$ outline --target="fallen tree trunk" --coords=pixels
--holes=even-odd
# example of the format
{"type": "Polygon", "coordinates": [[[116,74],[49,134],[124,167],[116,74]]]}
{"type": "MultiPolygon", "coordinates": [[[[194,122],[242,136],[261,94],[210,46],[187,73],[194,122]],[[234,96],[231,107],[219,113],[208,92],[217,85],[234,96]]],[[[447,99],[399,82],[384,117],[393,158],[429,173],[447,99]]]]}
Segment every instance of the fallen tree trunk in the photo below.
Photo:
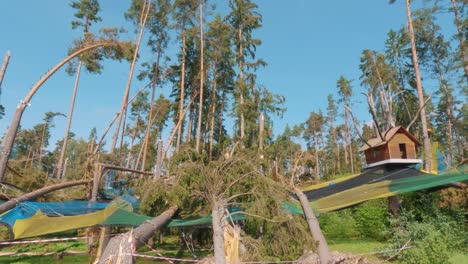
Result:
{"type": "Polygon", "coordinates": [[[110,240],[108,245],[105,249],[98,263],[102,264],[117,263],[135,263],[135,260],[132,255],[138,247],[142,246],[147,240],[153,236],[155,231],[159,229],[173,217],[178,208],[177,206],[173,206],[165,211],[160,215],[154,218],[150,221],[145,222],[136,228],[118,236],[114,237],[110,240]]]}
{"type": "Polygon", "coordinates": [[[331,259],[331,255],[325,238],[320,228],[319,222],[314,213],[305,194],[298,188],[294,186],[294,191],[297,196],[298,197],[304,212],[305,217],[307,222],[312,236],[314,240],[318,241],[318,253],[320,260],[320,264],[327,264],[331,259]]]}
{"type": "Polygon", "coordinates": [[[32,200],[33,200],[45,194],[62,189],[71,187],[79,185],[83,185],[91,182],[91,180],[80,180],[78,181],[66,182],[44,187],[29,193],[20,196],[14,199],[11,199],[4,203],[0,205],[0,214],[1,214],[15,207],[20,203],[25,201],[32,200]]]}

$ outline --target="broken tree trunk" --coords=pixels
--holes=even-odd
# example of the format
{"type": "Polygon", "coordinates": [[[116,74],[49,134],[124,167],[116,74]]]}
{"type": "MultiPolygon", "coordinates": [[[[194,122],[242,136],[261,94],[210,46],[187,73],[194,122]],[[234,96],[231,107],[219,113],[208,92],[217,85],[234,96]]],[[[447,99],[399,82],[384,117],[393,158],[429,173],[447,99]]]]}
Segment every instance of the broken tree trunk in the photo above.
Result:
{"type": "MultiPolygon", "coordinates": [[[[126,85],[124,94],[121,106],[119,113],[119,118],[117,121],[116,128],[112,139],[111,148],[110,152],[114,152],[115,147],[116,145],[119,132],[126,113],[131,85],[133,77],[134,69],[138,58],[141,41],[143,36],[146,23],[151,7],[149,0],[149,3],[145,0],[140,16],[139,32],[137,40],[135,44],[135,48],[132,60],[130,67],[126,85]]],[[[123,131],[125,128],[125,124],[122,127],[123,131]]]]}
{"type": "Polygon", "coordinates": [[[2,182],[4,177],[10,153],[13,146],[17,131],[21,121],[22,116],[31,99],[41,86],[57,71],[64,65],[69,61],[79,55],[89,50],[100,47],[107,46],[116,45],[116,43],[108,42],[101,42],[103,43],[98,43],[84,47],[74,52],[67,57],[61,61],[41,78],[32,88],[28,93],[24,99],[19,103],[17,107],[11,123],[4,137],[0,147],[2,150],[0,153],[0,182],[2,182]]]}
{"type": "Polygon", "coordinates": [[[26,201],[35,199],[42,195],[55,191],[62,189],[80,185],[83,185],[88,183],[92,181],[90,180],[80,180],[78,181],[74,181],[56,184],[55,185],[47,186],[26,194],[20,196],[14,199],[11,199],[4,203],[0,205],[0,214],[1,214],[15,207],[20,203],[26,201]]]}
{"type": "Polygon", "coordinates": [[[72,121],[75,102],[76,96],[77,91],[80,77],[82,63],[81,60],[78,64],[76,72],[76,76],[73,89],[72,97],[70,105],[69,113],[67,117],[67,124],[63,142],[58,163],[56,170],[56,178],[61,179],[63,179],[65,175],[64,170],[64,165],[66,150],[68,142],[71,124],[72,121]]]}
{"type": "Polygon", "coordinates": [[[1,90],[1,86],[4,76],[5,73],[9,62],[10,57],[10,53],[8,50],[5,55],[4,61],[2,65],[2,67],[0,71],[0,88],[1,90]]]}
{"type": "Polygon", "coordinates": [[[412,58],[413,65],[414,69],[417,92],[418,96],[418,100],[419,106],[421,110],[419,114],[420,114],[421,125],[423,141],[424,157],[424,169],[429,172],[431,171],[431,162],[432,158],[431,141],[429,135],[424,98],[424,93],[421,78],[417,53],[415,39],[415,33],[413,27],[413,23],[411,11],[411,0],[406,0],[406,10],[408,22],[408,27],[410,39],[412,58]]]}
{"type": "Polygon", "coordinates": [[[314,240],[318,241],[318,253],[320,260],[320,264],[326,264],[330,261],[331,257],[329,249],[325,238],[320,228],[319,222],[314,213],[305,194],[298,188],[294,186],[294,191],[297,196],[298,197],[304,212],[305,217],[310,230],[312,236],[314,240]]]}
{"type": "Polygon", "coordinates": [[[216,204],[213,206],[212,215],[213,241],[214,251],[215,263],[220,264],[225,264],[226,260],[224,244],[224,223],[225,225],[224,211],[225,207],[220,204],[216,204]]]}
{"type": "Polygon", "coordinates": [[[178,208],[177,206],[173,206],[158,216],[149,221],[145,222],[136,228],[130,231],[115,237],[110,240],[108,245],[105,249],[98,263],[104,264],[115,263],[135,263],[135,260],[132,255],[137,248],[143,245],[147,240],[153,236],[155,231],[159,229],[167,223],[174,215],[178,208]]]}

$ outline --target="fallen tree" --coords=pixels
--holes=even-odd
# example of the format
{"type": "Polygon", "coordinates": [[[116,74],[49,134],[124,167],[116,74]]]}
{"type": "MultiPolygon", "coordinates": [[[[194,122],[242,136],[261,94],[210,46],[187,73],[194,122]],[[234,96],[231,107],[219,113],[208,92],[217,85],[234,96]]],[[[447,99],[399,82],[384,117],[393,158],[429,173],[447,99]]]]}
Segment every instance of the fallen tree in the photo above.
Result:
{"type": "Polygon", "coordinates": [[[78,180],[80,181],[75,181],[56,184],[49,186],[44,187],[29,193],[20,196],[16,198],[11,199],[4,203],[0,205],[0,214],[1,214],[15,207],[20,203],[25,201],[32,200],[33,200],[41,196],[51,192],[71,187],[90,183],[93,180],[78,180]]]}
{"type": "Polygon", "coordinates": [[[176,205],[168,209],[158,216],[149,221],[145,222],[136,228],[125,233],[112,238],[109,242],[98,262],[103,264],[116,263],[135,263],[135,260],[132,254],[138,248],[145,244],[145,242],[153,236],[155,231],[164,226],[173,216],[176,212],[178,208],[176,205]]]}

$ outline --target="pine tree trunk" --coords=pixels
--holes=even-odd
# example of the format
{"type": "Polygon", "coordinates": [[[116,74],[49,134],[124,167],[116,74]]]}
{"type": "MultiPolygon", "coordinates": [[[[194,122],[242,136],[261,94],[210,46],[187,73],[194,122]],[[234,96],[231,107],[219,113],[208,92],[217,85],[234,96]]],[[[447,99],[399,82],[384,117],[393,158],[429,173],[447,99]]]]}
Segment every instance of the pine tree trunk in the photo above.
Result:
{"type": "MultiPolygon", "coordinates": [[[[217,141],[219,146],[221,147],[220,143],[224,142],[223,141],[224,136],[223,133],[223,114],[226,102],[226,93],[223,89],[222,93],[220,107],[218,118],[218,136],[217,141]]],[[[221,149],[220,147],[219,149],[221,149]]]]}
{"type": "Polygon", "coordinates": [[[344,133],[345,133],[344,137],[344,141],[345,159],[345,163],[346,165],[350,164],[349,158],[350,160],[350,154],[347,149],[348,149],[349,139],[349,129],[348,118],[348,114],[346,110],[345,113],[345,129],[344,133]]]}
{"type": "Polygon", "coordinates": [[[213,71],[212,92],[211,102],[210,121],[209,144],[209,160],[211,161],[213,158],[213,145],[214,135],[215,121],[216,107],[217,101],[216,103],[217,97],[217,80],[216,82],[217,74],[216,65],[217,63],[215,61],[214,66],[215,64],[213,71]]]}
{"type": "Polygon", "coordinates": [[[161,54],[161,50],[159,48],[156,63],[156,68],[154,76],[154,82],[152,88],[152,94],[151,98],[150,111],[148,117],[147,125],[145,134],[143,148],[144,146],[143,155],[143,170],[144,170],[146,163],[147,151],[149,142],[150,130],[151,127],[153,123],[153,116],[155,96],[155,89],[158,82],[159,72],[159,62],[161,54]]]}
{"type": "Polygon", "coordinates": [[[315,167],[315,172],[316,180],[318,181],[320,178],[319,171],[319,164],[318,147],[318,138],[315,138],[314,141],[314,149],[315,167]]]}
{"type": "Polygon", "coordinates": [[[0,90],[1,92],[1,87],[6,70],[9,62],[10,57],[10,53],[8,50],[5,55],[1,70],[0,71],[0,90]]]}
{"type": "Polygon", "coordinates": [[[349,149],[350,147],[349,151],[350,157],[351,173],[354,174],[355,171],[354,158],[352,143],[352,140],[350,140],[349,149]]]}
{"type": "Polygon", "coordinates": [[[241,111],[240,116],[240,122],[239,120],[240,126],[240,137],[241,141],[243,141],[245,133],[245,123],[243,110],[244,104],[244,89],[243,66],[243,56],[242,35],[242,30],[241,27],[238,31],[239,51],[239,82],[241,86],[240,89],[239,94],[240,92],[239,101],[241,111]]]}
{"type": "Polygon", "coordinates": [[[140,25],[139,33],[134,52],[132,62],[130,68],[124,95],[119,113],[120,113],[119,118],[117,122],[111,145],[110,152],[114,152],[120,130],[123,120],[123,116],[126,111],[130,90],[134,69],[138,58],[139,50],[141,42],[144,32],[146,21],[148,17],[151,5],[147,6],[147,2],[146,0],[142,10],[141,17],[140,21],[141,21],[140,25]]]}
{"type": "Polygon", "coordinates": [[[295,187],[294,191],[300,202],[303,209],[304,213],[309,229],[314,240],[318,242],[318,254],[320,259],[320,263],[326,264],[331,260],[331,255],[325,238],[320,228],[319,222],[314,213],[305,195],[299,188],[295,187]]]}
{"type": "Polygon", "coordinates": [[[340,148],[337,140],[336,129],[333,128],[333,137],[335,148],[335,156],[336,160],[335,162],[336,170],[338,174],[341,174],[340,154],[340,148]]]}
{"type": "Polygon", "coordinates": [[[82,63],[83,62],[79,61],[76,72],[76,77],[73,90],[72,97],[70,105],[69,113],[67,119],[67,123],[63,144],[61,150],[59,159],[56,172],[56,178],[58,178],[62,179],[64,176],[63,169],[66,151],[70,130],[75,102],[80,76],[82,63]]]}
{"type": "Polygon", "coordinates": [[[264,138],[263,140],[264,129],[264,125],[265,117],[263,113],[260,113],[259,120],[259,151],[262,152],[263,150],[263,144],[264,138]]]}
{"type": "Polygon", "coordinates": [[[219,205],[218,203],[214,205],[213,204],[212,217],[213,239],[215,263],[220,264],[226,264],[226,257],[224,245],[224,228],[225,222],[224,213],[225,207],[220,203],[219,205]]]}
{"type": "MultiPolygon", "coordinates": [[[[188,116],[187,125],[187,129],[186,140],[187,142],[191,142],[192,140],[192,133],[193,123],[192,125],[193,119],[193,107],[190,107],[190,111],[188,116]]],[[[193,100],[193,97],[192,98],[193,100]]]]}
{"type": "Polygon", "coordinates": [[[91,180],[81,180],[77,181],[74,181],[56,184],[48,186],[41,188],[29,193],[27,193],[15,198],[16,199],[11,199],[0,205],[0,214],[1,214],[15,207],[19,204],[25,201],[34,200],[41,196],[51,192],[71,187],[81,185],[83,185],[91,182],[91,180]]]}
{"type": "Polygon", "coordinates": [[[461,26],[460,17],[459,19],[457,4],[456,5],[456,0],[451,0],[454,14],[455,18],[455,22],[456,24],[458,34],[457,34],[459,42],[460,42],[460,46],[462,61],[465,74],[466,79],[467,77],[467,83],[468,81],[468,64],[466,52],[464,45],[464,38],[461,26]]]}
{"type": "Polygon", "coordinates": [[[204,47],[203,24],[203,1],[200,1],[200,5],[199,9],[200,15],[200,22],[199,20],[200,26],[200,92],[199,97],[198,118],[196,136],[196,151],[200,153],[200,149],[201,127],[202,122],[203,106],[203,102],[204,96],[203,98],[204,86],[204,47]]]}
{"type": "MultiPolygon", "coordinates": [[[[183,117],[182,112],[184,111],[184,107],[185,93],[184,95],[185,89],[185,69],[186,43],[185,28],[182,33],[182,53],[181,74],[180,89],[179,110],[178,114],[179,118],[179,123],[180,121],[183,117]]],[[[178,128],[177,137],[176,147],[176,151],[179,151],[182,135],[182,126],[181,124],[178,128]]]]}
{"type": "Polygon", "coordinates": [[[66,63],[77,56],[87,51],[98,47],[115,45],[115,43],[98,43],[83,48],[76,51],[64,59],[60,62],[42,77],[32,88],[28,93],[24,99],[19,103],[17,107],[11,123],[2,141],[0,148],[1,149],[0,156],[0,182],[2,182],[6,171],[9,156],[12,149],[18,128],[23,114],[31,99],[45,81],[49,78],[66,63]]]}
{"type": "Polygon", "coordinates": [[[155,173],[153,178],[155,179],[155,180],[160,178],[162,173],[162,169],[163,153],[163,147],[162,140],[160,139],[158,139],[157,148],[156,167],[155,173]]]}
{"type": "Polygon", "coordinates": [[[99,261],[100,264],[119,263],[135,263],[135,258],[131,254],[135,253],[135,250],[143,245],[150,238],[154,235],[154,232],[164,226],[173,216],[177,210],[177,206],[173,206],[161,214],[150,221],[146,221],[138,227],[118,236],[113,237],[109,242],[102,255],[99,261]]]}
{"type": "Polygon", "coordinates": [[[406,0],[406,10],[408,21],[408,26],[410,37],[411,48],[412,54],[412,59],[415,71],[416,85],[418,96],[419,107],[421,108],[420,114],[422,130],[423,139],[424,159],[424,167],[426,171],[430,172],[431,170],[432,153],[431,148],[431,144],[428,131],[428,127],[427,122],[424,99],[424,94],[421,79],[415,41],[415,37],[411,12],[410,4],[410,0],[406,0]]]}

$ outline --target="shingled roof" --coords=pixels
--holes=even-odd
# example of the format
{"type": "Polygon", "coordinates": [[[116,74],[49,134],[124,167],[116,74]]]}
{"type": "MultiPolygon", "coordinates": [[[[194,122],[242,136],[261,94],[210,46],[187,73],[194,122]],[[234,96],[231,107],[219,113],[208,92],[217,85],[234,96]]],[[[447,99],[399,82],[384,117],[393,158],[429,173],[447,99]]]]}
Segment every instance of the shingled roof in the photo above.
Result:
{"type": "Polygon", "coordinates": [[[421,144],[415,137],[404,128],[402,126],[398,126],[392,128],[388,130],[383,134],[384,140],[383,140],[379,137],[373,138],[367,141],[367,144],[363,145],[359,150],[360,152],[364,151],[368,149],[387,144],[394,136],[396,133],[400,131],[407,135],[410,139],[414,141],[416,145],[420,146],[421,144]],[[370,145],[371,147],[368,146],[370,145]]]}

